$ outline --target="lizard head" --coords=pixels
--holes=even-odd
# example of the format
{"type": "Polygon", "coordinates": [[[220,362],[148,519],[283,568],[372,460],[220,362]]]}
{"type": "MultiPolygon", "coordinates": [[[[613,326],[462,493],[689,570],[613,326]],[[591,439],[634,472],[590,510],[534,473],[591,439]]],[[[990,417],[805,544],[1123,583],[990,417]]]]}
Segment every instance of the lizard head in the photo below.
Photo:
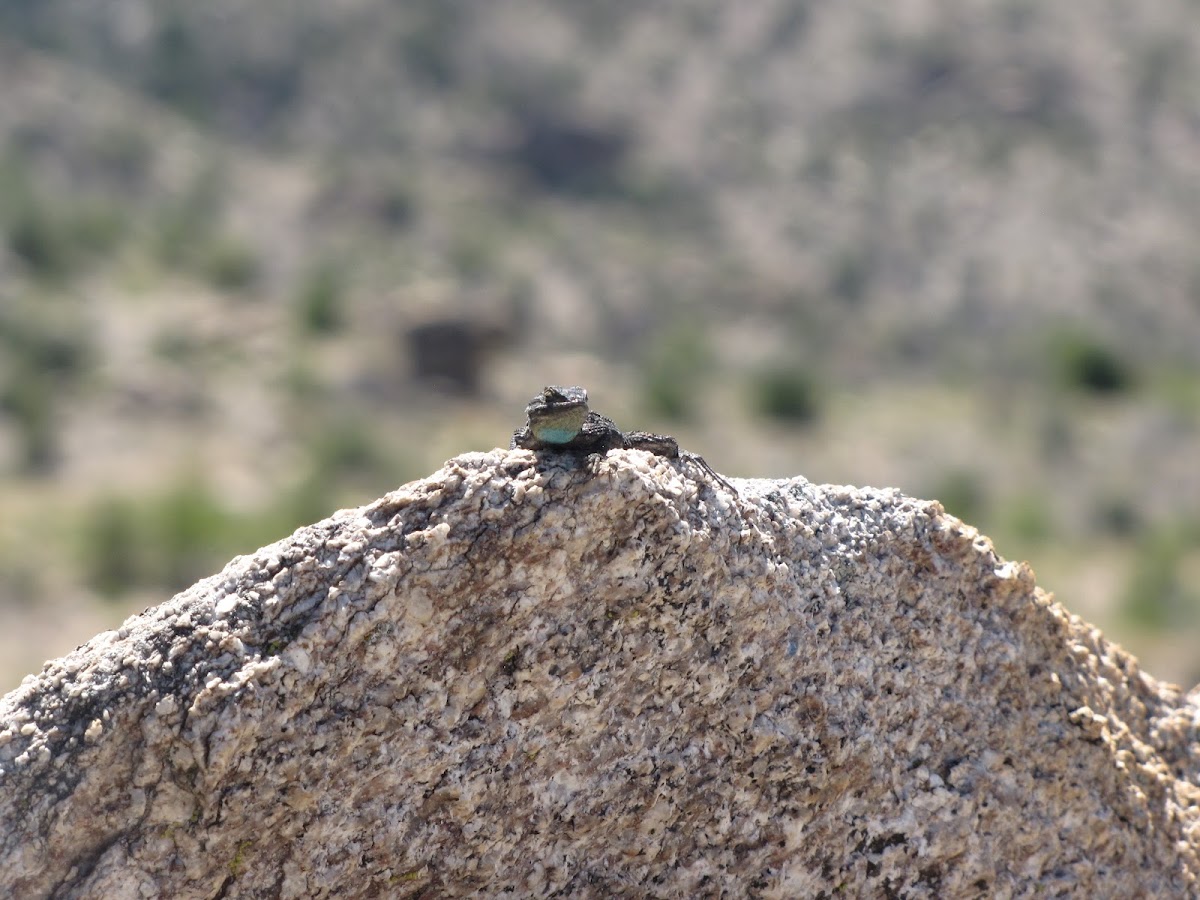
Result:
{"type": "Polygon", "coordinates": [[[589,412],[587,390],[579,386],[548,386],[528,403],[526,410],[530,429],[538,440],[548,444],[567,444],[578,435],[589,412]]]}

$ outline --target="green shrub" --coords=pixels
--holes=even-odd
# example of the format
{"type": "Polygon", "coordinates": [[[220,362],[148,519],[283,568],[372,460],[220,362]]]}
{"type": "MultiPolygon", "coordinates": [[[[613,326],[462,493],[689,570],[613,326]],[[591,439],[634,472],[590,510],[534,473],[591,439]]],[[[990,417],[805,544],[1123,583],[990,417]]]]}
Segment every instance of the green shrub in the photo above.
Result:
{"type": "Polygon", "coordinates": [[[810,424],[820,415],[820,403],[818,383],[814,376],[806,370],[791,365],[762,369],[754,378],[751,386],[753,406],[759,414],[767,418],[792,424],[810,424]]]}
{"type": "Polygon", "coordinates": [[[246,513],[232,512],[201,477],[186,474],[164,488],[143,496],[107,496],[98,500],[83,514],[80,532],[80,558],[86,583],[105,599],[116,599],[134,589],[177,591],[217,571],[234,555],[249,552],[284,535],[297,524],[274,508],[246,513]]]}
{"type": "Polygon", "coordinates": [[[91,360],[93,351],[86,331],[82,324],[77,322],[61,322],[29,321],[18,327],[19,342],[10,348],[18,367],[30,377],[42,376],[55,379],[57,388],[80,379],[91,360]]]}
{"type": "Polygon", "coordinates": [[[153,335],[150,345],[155,357],[164,362],[193,370],[202,363],[202,354],[201,339],[195,330],[179,324],[171,324],[163,327],[153,335]]]}
{"type": "Polygon", "coordinates": [[[1095,394],[1114,394],[1128,391],[1134,386],[1135,378],[1132,367],[1118,351],[1097,339],[1078,333],[1061,333],[1051,339],[1050,357],[1060,383],[1068,389],[1095,394]]]}
{"type": "Polygon", "coordinates": [[[225,169],[214,161],[198,172],[182,196],[175,198],[156,211],[155,249],[162,264],[173,269],[193,269],[203,262],[205,252],[213,243],[226,206],[228,191],[228,177],[225,169]]]}
{"type": "Polygon", "coordinates": [[[652,348],[643,370],[642,399],[651,417],[675,421],[685,421],[695,416],[696,385],[711,366],[712,353],[705,334],[697,327],[688,325],[661,335],[652,348]]]}
{"type": "Polygon", "coordinates": [[[1092,519],[1099,531],[1116,537],[1127,538],[1137,533],[1141,526],[1141,519],[1136,505],[1126,496],[1114,496],[1103,499],[1097,503],[1092,519]]]}
{"type": "Polygon", "coordinates": [[[6,412],[16,424],[20,445],[19,467],[22,472],[33,475],[43,474],[52,469],[58,458],[58,436],[54,402],[55,392],[50,380],[43,373],[24,371],[10,378],[0,393],[0,411],[6,412]]]}
{"type": "Polygon", "coordinates": [[[130,219],[114,204],[96,198],[80,202],[68,211],[67,220],[71,245],[81,259],[89,261],[115,251],[130,231],[130,219]]]}
{"type": "Polygon", "coordinates": [[[448,252],[448,262],[457,276],[468,283],[482,281],[497,272],[502,249],[502,236],[499,231],[487,224],[477,223],[470,227],[459,228],[454,234],[448,252]]]}
{"type": "Polygon", "coordinates": [[[18,300],[0,297],[0,412],[6,413],[15,423],[20,442],[19,466],[25,473],[36,474],[47,472],[57,460],[58,438],[56,411],[61,397],[80,383],[92,353],[87,328],[73,316],[70,308],[46,308],[40,298],[24,304],[18,300]]]}
{"type": "Polygon", "coordinates": [[[178,590],[209,574],[224,562],[229,550],[228,541],[232,520],[206,483],[199,478],[187,478],[181,480],[155,501],[147,519],[151,529],[146,541],[152,552],[156,571],[156,582],[172,590],[178,590]]]}
{"type": "Polygon", "coordinates": [[[1121,602],[1122,615],[1129,621],[1140,626],[1155,629],[1164,629],[1191,625],[1196,621],[1200,604],[1195,590],[1189,587],[1181,575],[1181,568],[1189,550],[1194,550],[1195,540],[1190,542],[1183,527],[1161,527],[1146,533],[1136,551],[1132,571],[1121,602]]]}
{"type": "Polygon", "coordinates": [[[1054,530],[1054,524],[1052,512],[1043,494],[1025,493],[1012,498],[1008,502],[1003,514],[1003,528],[1015,538],[1028,544],[1041,543],[1052,537],[1054,530]]]}
{"type": "Polygon", "coordinates": [[[303,331],[312,334],[331,334],[343,328],[345,318],[344,306],[346,289],[344,269],[338,265],[327,261],[318,265],[306,274],[301,284],[297,301],[298,317],[303,331]]]}
{"type": "Polygon", "coordinates": [[[156,31],[150,35],[149,58],[142,68],[142,76],[145,86],[152,95],[194,118],[203,119],[210,113],[215,103],[219,83],[219,66],[191,24],[179,12],[167,12],[160,20],[156,31]]]}
{"type": "Polygon", "coordinates": [[[352,416],[344,415],[338,420],[325,424],[308,445],[308,461],[307,472],[302,479],[285,493],[280,504],[277,519],[285,522],[292,528],[327,517],[350,496],[372,497],[396,481],[396,455],[381,448],[370,429],[352,416]]]}
{"type": "Polygon", "coordinates": [[[310,448],[310,456],[314,472],[321,478],[331,482],[337,478],[349,475],[353,476],[382,471],[386,464],[386,454],[381,450],[367,426],[348,417],[339,422],[332,422],[320,434],[310,448]]]}
{"type": "Polygon", "coordinates": [[[224,291],[243,291],[253,287],[258,280],[261,273],[261,263],[253,249],[246,244],[231,237],[226,236],[213,239],[207,248],[203,265],[203,272],[207,280],[215,287],[224,291]]]}
{"type": "Polygon", "coordinates": [[[986,496],[979,476],[973,472],[960,470],[947,473],[933,492],[933,496],[942,503],[947,512],[968,523],[978,525],[985,511],[986,496]]]}
{"type": "Polygon", "coordinates": [[[83,570],[86,583],[107,600],[118,598],[146,581],[146,568],[142,553],[144,549],[139,520],[139,514],[133,503],[124,498],[107,497],[100,500],[85,514],[83,530],[83,570]]]}
{"type": "Polygon", "coordinates": [[[49,282],[64,281],[77,274],[80,268],[105,254],[112,252],[129,230],[128,219],[113,205],[97,200],[83,200],[71,205],[52,205],[27,192],[25,196],[7,215],[7,241],[9,249],[35,278],[49,282]]]}
{"type": "Polygon", "coordinates": [[[61,223],[53,219],[46,209],[31,202],[17,213],[8,226],[8,245],[11,252],[22,261],[35,276],[45,280],[57,280],[66,278],[70,273],[72,266],[70,243],[65,230],[61,223]]]}

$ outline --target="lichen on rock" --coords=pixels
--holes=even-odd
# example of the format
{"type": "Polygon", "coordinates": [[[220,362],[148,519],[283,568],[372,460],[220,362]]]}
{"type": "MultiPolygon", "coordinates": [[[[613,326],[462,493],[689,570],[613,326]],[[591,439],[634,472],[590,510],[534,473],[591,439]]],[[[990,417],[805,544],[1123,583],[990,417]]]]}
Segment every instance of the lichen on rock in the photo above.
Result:
{"type": "Polygon", "coordinates": [[[1200,871],[1200,751],[1197,700],[1138,671],[1136,661],[1039,590],[1028,567],[1000,560],[987,540],[931,503],[886,490],[815,485],[803,480],[739,480],[737,496],[677,462],[630,450],[584,460],[497,451],[463,456],[369,505],[300,530],[48,665],[0,701],[0,894],[19,897],[850,896],[1188,896],[1200,871]]]}

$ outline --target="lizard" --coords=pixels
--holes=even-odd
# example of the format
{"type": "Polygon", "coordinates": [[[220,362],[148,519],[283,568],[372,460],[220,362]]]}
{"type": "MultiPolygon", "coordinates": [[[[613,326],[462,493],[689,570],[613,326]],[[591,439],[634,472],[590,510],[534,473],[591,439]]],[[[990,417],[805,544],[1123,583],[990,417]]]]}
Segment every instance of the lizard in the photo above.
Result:
{"type": "Polygon", "coordinates": [[[610,418],[590,410],[587,390],[580,386],[547,386],[527,404],[526,409],[527,422],[513,433],[510,449],[565,452],[581,456],[606,453],[612,449],[640,449],[668,459],[680,459],[695,465],[737,496],[737,490],[700,456],[680,448],[675,438],[641,431],[622,432],[610,418]]]}

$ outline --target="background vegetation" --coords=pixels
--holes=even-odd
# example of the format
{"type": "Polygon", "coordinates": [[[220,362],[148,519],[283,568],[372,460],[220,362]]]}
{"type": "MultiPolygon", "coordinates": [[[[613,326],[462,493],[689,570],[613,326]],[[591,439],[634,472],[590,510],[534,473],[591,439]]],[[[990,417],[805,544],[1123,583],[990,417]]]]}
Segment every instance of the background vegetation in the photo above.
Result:
{"type": "Polygon", "coordinates": [[[993,537],[1002,555],[1031,560],[1044,587],[1140,655],[1150,673],[1192,685],[1200,674],[1200,10],[1190,0],[1159,0],[1108,8],[1002,0],[989,4],[683,0],[659,4],[470,0],[161,3],[0,0],[0,631],[1,689],[89,636],[290,530],[430,472],[449,455],[505,443],[526,399],[545,382],[587,383],[598,406],[629,425],[674,432],[726,474],[888,485],[933,498],[993,537]]]}

